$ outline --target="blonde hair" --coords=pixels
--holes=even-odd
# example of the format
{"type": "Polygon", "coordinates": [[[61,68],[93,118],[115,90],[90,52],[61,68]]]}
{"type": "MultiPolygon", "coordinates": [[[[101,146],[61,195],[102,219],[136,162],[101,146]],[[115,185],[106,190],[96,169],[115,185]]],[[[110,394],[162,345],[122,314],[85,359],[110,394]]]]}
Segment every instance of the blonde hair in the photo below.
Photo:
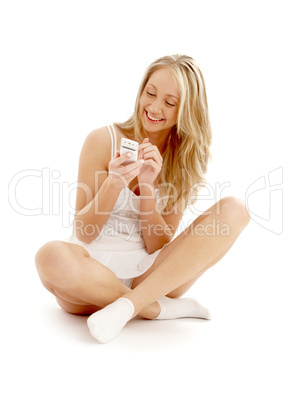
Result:
{"type": "Polygon", "coordinates": [[[173,208],[183,212],[187,206],[195,202],[198,189],[205,181],[205,175],[210,155],[210,148],[212,135],[209,117],[206,90],[203,76],[195,61],[191,57],[184,55],[174,55],[160,58],[153,62],[147,69],[141,82],[136,100],[134,113],[129,120],[123,123],[115,123],[119,128],[125,132],[127,136],[140,142],[146,137],[142,130],[142,124],[139,112],[139,104],[140,98],[149,79],[154,72],[161,68],[167,68],[172,72],[178,86],[181,98],[180,100],[176,125],[172,128],[163,157],[163,164],[158,180],[160,206],[161,212],[171,213],[173,208]]]}

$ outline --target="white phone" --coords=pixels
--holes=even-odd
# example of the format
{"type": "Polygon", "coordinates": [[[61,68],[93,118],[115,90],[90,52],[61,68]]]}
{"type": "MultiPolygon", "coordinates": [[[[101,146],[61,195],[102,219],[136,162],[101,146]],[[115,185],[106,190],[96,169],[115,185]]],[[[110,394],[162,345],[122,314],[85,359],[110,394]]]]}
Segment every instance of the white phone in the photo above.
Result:
{"type": "Polygon", "coordinates": [[[138,142],[131,140],[127,138],[121,138],[121,142],[120,155],[129,152],[131,153],[131,157],[126,160],[123,164],[124,165],[137,161],[138,155],[138,142]]]}

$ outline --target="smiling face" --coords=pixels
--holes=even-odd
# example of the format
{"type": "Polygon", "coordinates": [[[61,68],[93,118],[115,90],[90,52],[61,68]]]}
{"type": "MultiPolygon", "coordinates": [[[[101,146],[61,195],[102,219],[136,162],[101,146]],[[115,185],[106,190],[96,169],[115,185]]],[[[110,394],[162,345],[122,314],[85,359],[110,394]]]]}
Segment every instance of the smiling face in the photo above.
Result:
{"type": "Polygon", "coordinates": [[[139,111],[144,130],[148,133],[160,133],[161,131],[164,136],[168,136],[172,128],[177,123],[178,110],[180,98],[180,94],[176,82],[172,73],[168,68],[160,68],[151,75],[141,95],[139,103],[139,111]]]}

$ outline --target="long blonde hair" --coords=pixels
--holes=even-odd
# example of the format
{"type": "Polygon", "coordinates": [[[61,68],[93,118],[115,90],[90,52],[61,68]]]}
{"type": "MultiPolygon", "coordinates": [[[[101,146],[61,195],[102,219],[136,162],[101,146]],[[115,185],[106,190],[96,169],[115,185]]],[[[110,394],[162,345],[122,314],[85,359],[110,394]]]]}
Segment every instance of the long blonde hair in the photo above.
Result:
{"type": "Polygon", "coordinates": [[[139,113],[139,101],[148,80],[155,71],[161,68],[166,68],[170,69],[177,82],[181,97],[178,112],[177,123],[172,129],[168,138],[167,147],[163,155],[163,164],[158,180],[159,198],[160,202],[159,206],[163,213],[170,213],[174,209],[184,212],[187,206],[195,202],[198,189],[205,181],[205,175],[210,155],[210,148],[212,135],[209,117],[206,90],[203,76],[195,61],[191,57],[184,55],[174,55],[160,58],[153,62],[147,69],[141,82],[136,100],[134,113],[129,120],[123,123],[115,123],[119,128],[125,132],[127,136],[140,142],[145,138],[139,113]]]}

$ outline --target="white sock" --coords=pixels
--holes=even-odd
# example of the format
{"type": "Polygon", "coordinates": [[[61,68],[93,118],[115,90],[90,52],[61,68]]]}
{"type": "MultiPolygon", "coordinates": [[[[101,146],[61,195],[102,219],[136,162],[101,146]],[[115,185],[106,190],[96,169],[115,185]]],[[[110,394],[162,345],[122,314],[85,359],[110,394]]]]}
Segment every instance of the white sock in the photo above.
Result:
{"type": "Polygon", "coordinates": [[[87,322],[91,335],[97,339],[100,343],[104,343],[108,342],[117,336],[125,325],[132,317],[134,313],[134,306],[132,302],[128,299],[124,298],[119,298],[114,302],[108,305],[101,310],[93,314],[88,318],[87,322]]]}
{"type": "Polygon", "coordinates": [[[166,296],[156,301],[160,304],[161,312],[155,319],[172,319],[189,317],[193,318],[197,318],[210,319],[211,315],[209,310],[201,305],[195,300],[191,298],[172,299],[166,296]]]}

